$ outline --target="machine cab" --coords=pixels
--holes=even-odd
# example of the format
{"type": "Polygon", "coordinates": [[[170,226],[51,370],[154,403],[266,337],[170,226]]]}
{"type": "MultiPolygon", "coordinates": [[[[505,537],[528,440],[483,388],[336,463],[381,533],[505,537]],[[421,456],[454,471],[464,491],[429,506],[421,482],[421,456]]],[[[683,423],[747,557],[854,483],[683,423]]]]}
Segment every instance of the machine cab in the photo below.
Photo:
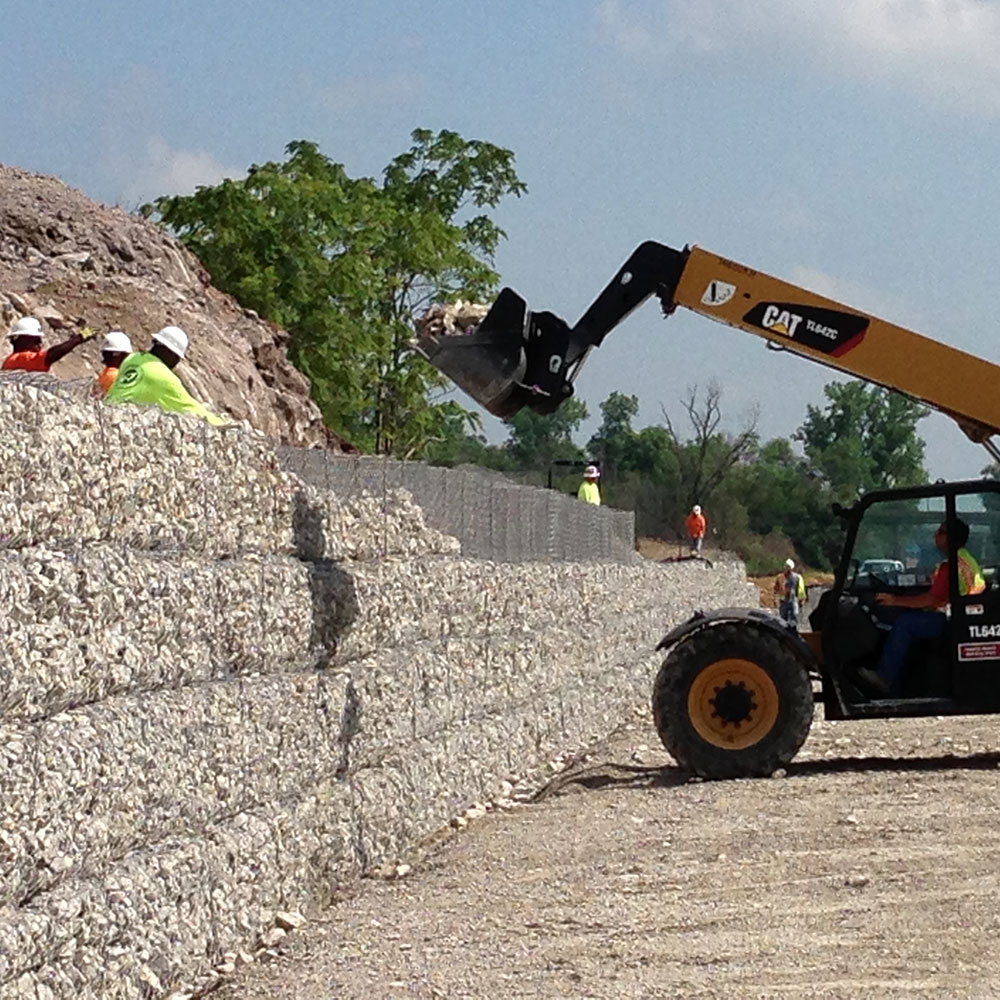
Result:
{"type": "Polygon", "coordinates": [[[849,702],[893,701],[893,714],[931,714],[988,712],[1000,710],[1000,483],[982,480],[871,493],[846,513],[847,538],[834,589],[825,595],[811,622],[822,634],[823,660],[849,702]],[[900,691],[889,699],[863,684],[864,671],[876,670],[886,640],[900,614],[939,614],[940,634],[913,639],[906,653],[900,691]],[[879,595],[928,595],[938,574],[938,590],[947,586],[947,603],[936,611],[917,611],[883,602],[879,595]],[[947,535],[937,533],[943,523],[947,535]]]}

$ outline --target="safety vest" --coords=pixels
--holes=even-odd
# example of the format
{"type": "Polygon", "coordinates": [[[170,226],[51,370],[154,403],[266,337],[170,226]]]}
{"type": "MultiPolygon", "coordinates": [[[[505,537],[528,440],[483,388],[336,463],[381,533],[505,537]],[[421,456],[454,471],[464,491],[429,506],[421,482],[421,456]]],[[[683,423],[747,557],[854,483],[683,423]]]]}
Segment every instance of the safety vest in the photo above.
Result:
{"type": "Polygon", "coordinates": [[[136,352],[129,355],[122,364],[117,377],[103,398],[107,404],[133,403],[143,405],[157,405],[165,411],[193,414],[214,425],[224,425],[226,421],[208,410],[189,394],[176,374],[157,357],[147,352],[136,352]]]}
{"type": "Polygon", "coordinates": [[[977,594],[985,590],[985,579],[982,573],[980,565],[967,549],[961,547],[957,553],[958,581],[960,595],[977,594]]]}
{"type": "Polygon", "coordinates": [[[797,574],[798,577],[797,582],[797,597],[800,601],[804,601],[807,595],[805,582],[803,574],[797,574]]]}

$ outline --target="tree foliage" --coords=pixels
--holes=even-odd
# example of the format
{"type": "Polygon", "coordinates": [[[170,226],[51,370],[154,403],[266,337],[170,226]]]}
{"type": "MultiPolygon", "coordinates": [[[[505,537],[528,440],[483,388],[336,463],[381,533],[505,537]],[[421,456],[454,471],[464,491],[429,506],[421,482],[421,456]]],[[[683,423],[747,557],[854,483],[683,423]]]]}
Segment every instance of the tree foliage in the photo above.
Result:
{"type": "Polygon", "coordinates": [[[210,270],[215,285],[290,332],[290,358],[310,379],[312,392],[329,426],[367,451],[415,457],[454,428],[456,420],[475,432],[477,419],[454,402],[440,399],[451,383],[408,349],[416,316],[432,301],[487,298],[499,282],[491,258],[504,234],[486,213],[508,195],[520,196],[526,189],[515,173],[513,152],[487,142],[463,139],[456,131],[414,130],[411,147],[387,165],[380,180],[353,177],[309,141],[293,141],[286,148],[287,160],[251,166],[245,179],[199,188],[193,196],[162,197],[146,208],[177,233],[210,270]]]}
{"type": "Polygon", "coordinates": [[[917,433],[915,424],[931,412],[926,406],[896,392],[877,386],[869,386],[857,380],[844,383],[830,383],[823,388],[828,402],[824,409],[808,405],[806,419],[794,437],[803,443],[807,458],[831,488],[837,500],[851,502],[873,489],[913,485],[926,481],[927,475],[923,467],[924,443],[917,433]]]}
{"type": "Polygon", "coordinates": [[[505,447],[515,469],[539,473],[539,482],[545,477],[552,462],[558,460],[582,460],[584,456],[582,449],[573,442],[572,436],[588,415],[587,406],[580,400],[571,396],[552,414],[542,415],[526,408],[519,411],[509,422],[509,437],[505,447]]]}

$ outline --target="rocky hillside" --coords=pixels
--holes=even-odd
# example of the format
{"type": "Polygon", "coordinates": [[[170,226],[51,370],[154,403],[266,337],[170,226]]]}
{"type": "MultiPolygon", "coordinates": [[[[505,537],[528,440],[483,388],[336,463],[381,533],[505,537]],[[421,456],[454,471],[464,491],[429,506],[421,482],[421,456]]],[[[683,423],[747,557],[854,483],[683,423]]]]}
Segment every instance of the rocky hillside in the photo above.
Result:
{"type": "MultiPolygon", "coordinates": [[[[46,343],[58,342],[73,328],[89,326],[101,333],[111,329],[124,329],[138,349],[148,347],[150,334],[166,324],[178,324],[188,332],[192,346],[178,372],[194,396],[216,411],[243,420],[283,443],[352,450],[324,426],[320,412],[310,398],[308,381],[286,357],[287,334],[211,286],[210,276],[185,247],[148,221],[94,201],[55,178],[0,164],[0,318],[5,330],[22,314],[38,316],[46,330],[46,343]]],[[[67,379],[95,375],[100,369],[98,337],[54,365],[53,373],[67,379]]]]}

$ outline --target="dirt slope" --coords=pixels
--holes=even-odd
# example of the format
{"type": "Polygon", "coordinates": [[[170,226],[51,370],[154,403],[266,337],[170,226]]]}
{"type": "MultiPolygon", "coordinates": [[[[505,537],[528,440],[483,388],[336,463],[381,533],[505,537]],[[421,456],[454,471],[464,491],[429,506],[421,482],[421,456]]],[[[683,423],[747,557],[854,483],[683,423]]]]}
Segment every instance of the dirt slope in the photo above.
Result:
{"type": "Polygon", "coordinates": [[[221,1000],[260,1000],[392,997],[673,998],[992,998],[1000,995],[998,935],[1000,764],[994,718],[817,724],[787,776],[753,781],[690,783],[671,766],[647,723],[616,737],[538,803],[478,819],[402,880],[369,880],[284,942],[286,954],[265,965],[253,965],[214,996],[221,1000]]]}
{"type": "MultiPolygon", "coordinates": [[[[140,350],[148,346],[150,333],[171,322],[187,330],[191,343],[189,356],[177,371],[194,395],[218,411],[249,422],[267,434],[286,443],[340,448],[344,443],[324,427],[319,410],[310,399],[307,379],[290,364],[284,351],[288,336],[210,285],[210,277],[190,251],[148,221],[94,201],[56,179],[0,164],[0,317],[4,332],[19,316],[31,313],[44,321],[47,343],[59,342],[72,329],[88,325],[102,333],[114,328],[126,331],[140,350]]],[[[99,338],[54,365],[53,372],[63,378],[90,376],[99,371],[99,338]]]]}

